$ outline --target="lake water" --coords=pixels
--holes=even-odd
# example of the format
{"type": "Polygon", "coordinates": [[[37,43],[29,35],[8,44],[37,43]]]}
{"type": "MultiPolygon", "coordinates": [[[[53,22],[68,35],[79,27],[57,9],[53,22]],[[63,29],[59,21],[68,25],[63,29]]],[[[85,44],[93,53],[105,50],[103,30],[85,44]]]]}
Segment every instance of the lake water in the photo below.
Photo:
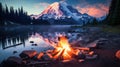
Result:
{"type": "Polygon", "coordinates": [[[5,59],[6,59],[10,56],[18,56],[19,58],[19,54],[24,50],[35,50],[39,52],[47,50],[53,48],[41,38],[40,37],[48,38],[53,37],[58,33],[67,33],[70,29],[71,31],[70,25],[65,25],[63,26],[59,25],[55,25],[53,26],[22,26],[6,27],[1,27],[0,30],[0,62],[4,60],[5,59]],[[34,37],[31,39],[35,40],[34,42],[39,45],[35,46],[32,46],[31,42],[30,44],[31,37],[34,37]]]}

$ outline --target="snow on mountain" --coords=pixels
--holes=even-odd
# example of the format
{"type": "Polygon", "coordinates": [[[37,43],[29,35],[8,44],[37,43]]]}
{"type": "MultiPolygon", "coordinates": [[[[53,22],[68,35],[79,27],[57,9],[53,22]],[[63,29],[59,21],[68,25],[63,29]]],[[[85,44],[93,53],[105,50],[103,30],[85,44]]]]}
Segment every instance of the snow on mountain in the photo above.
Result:
{"type": "Polygon", "coordinates": [[[108,16],[103,16],[101,17],[96,19],[99,21],[105,20],[104,19],[108,16]]]}
{"type": "Polygon", "coordinates": [[[94,18],[92,17],[87,14],[82,14],[78,12],[78,10],[69,5],[64,1],[59,1],[61,2],[56,2],[47,7],[42,13],[34,17],[37,19],[50,20],[50,19],[55,20],[59,20],[63,19],[61,20],[65,19],[63,20],[74,19],[72,20],[77,21],[77,23],[78,23],[82,24],[81,23],[90,21],[94,18]]]}

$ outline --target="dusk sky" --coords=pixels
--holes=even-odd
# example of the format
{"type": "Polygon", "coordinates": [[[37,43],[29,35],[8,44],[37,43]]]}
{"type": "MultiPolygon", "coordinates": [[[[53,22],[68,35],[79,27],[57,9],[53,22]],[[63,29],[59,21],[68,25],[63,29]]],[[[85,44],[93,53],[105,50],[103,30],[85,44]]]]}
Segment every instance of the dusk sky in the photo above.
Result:
{"type": "MultiPolygon", "coordinates": [[[[92,16],[96,17],[100,17],[104,16],[108,13],[109,7],[111,0],[64,0],[70,5],[71,5],[77,9],[78,9],[78,11],[82,13],[86,13],[92,16]]],[[[24,10],[28,12],[29,15],[34,14],[36,15],[41,13],[46,7],[55,2],[58,2],[62,0],[0,0],[0,1],[3,5],[7,4],[9,6],[7,7],[12,6],[16,9],[22,6],[23,6],[24,10]]]]}

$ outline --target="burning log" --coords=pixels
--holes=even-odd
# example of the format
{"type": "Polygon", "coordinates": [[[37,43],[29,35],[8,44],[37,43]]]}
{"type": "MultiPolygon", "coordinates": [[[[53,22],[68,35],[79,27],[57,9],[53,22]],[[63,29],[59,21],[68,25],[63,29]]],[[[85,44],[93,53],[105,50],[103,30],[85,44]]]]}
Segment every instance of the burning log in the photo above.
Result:
{"type": "Polygon", "coordinates": [[[89,51],[90,49],[91,48],[83,47],[73,47],[73,48],[81,50],[85,50],[89,51]]]}
{"type": "Polygon", "coordinates": [[[41,59],[44,54],[43,52],[39,52],[41,53],[37,54],[36,58],[39,60],[41,59]]]}

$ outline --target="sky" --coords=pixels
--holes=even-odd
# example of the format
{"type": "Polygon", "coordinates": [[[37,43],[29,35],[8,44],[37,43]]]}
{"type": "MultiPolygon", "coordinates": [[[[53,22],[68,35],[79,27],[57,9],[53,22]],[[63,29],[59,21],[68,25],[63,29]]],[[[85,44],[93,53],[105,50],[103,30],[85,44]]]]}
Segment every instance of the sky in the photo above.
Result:
{"type": "MultiPolygon", "coordinates": [[[[111,0],[63,0],[65,1],[70,5],[71,5],[75,8],[81,13],[86,13],[94,17],[98,17],[97,18],[107,15],[109,10],[109,7],[111,0]]],[[[22,6],[23,6],[23,9],[28,12],[28,15],[35,14],[33,15],[38,15],[39,14],[46,8],[51,4],[55,2],[64,1],[62,0],[0,0],[0,1],[3,5],[3,7],[6,3],[8,7],[12,6],[16,9],[17,9],[22,6]]]]}

